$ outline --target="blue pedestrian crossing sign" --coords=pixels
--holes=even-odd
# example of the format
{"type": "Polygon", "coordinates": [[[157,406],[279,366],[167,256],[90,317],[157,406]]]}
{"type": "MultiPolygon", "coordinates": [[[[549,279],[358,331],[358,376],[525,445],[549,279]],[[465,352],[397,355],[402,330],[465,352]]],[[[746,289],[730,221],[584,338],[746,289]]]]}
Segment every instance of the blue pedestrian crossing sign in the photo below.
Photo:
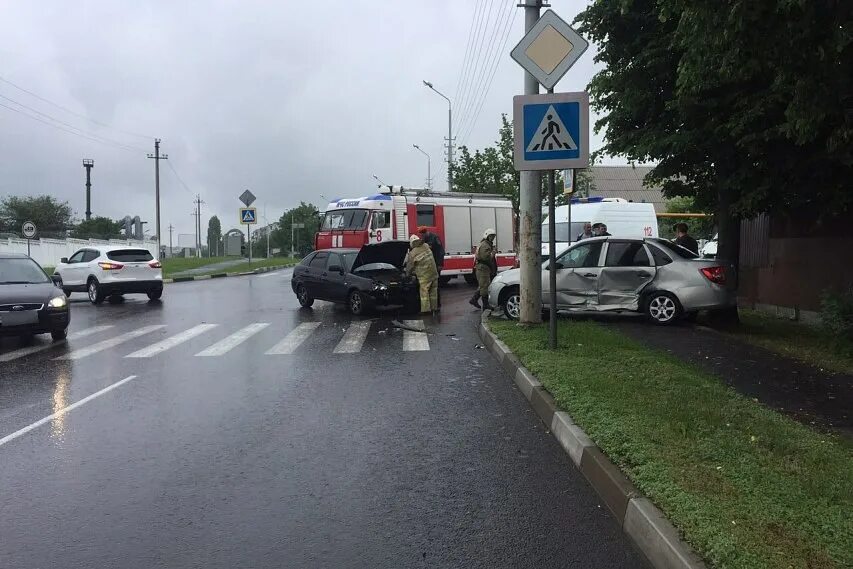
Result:
{"type": "Polygon", "coordinates": [[[585,168],[589,166],[589,101],[587,92],[514,96],[514,162],[516,170],[555,170],[585,168]]]}
{"type": "Polygon", "coordinates": [[[240,208],[239,210],[240,224],[256,224],[256,208],[240,208]]]}

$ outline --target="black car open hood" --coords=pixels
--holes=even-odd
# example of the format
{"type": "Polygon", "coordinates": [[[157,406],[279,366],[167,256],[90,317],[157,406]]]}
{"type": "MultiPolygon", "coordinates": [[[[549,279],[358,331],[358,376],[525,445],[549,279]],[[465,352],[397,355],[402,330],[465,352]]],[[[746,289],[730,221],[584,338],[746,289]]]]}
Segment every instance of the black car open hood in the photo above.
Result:
{"type": "Polygon", "coordinates": [[[0,284],[0,305],[6,304],[33,303],[46,303],[53,297],[61,293],[52,282],[44,282],[46,283],[28,284],[0,284]]]}
{"type": "Polygon", "coordinates": [[[388,241],[388,242],[366,245],[362,247],[352,265],[351,272],[363,265],[375,263],[388,263],[402,270],[404,263],[405,257],[409,249],[409,243],[401,241],[388,241]]]}

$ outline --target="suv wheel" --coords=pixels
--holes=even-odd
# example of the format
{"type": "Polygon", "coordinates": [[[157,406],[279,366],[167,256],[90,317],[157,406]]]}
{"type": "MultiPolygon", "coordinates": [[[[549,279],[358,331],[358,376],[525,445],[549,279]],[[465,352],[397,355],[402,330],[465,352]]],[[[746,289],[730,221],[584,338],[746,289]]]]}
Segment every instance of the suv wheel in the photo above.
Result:
{"type": "Polygon", "coordinates": [[[89,299],[91,303],[97,305],[102,303],[105,297],[105,295],[101,289],[98,282],[96,278],[90,278],[87,285],[87,290],[89,299]]]}
{"type": "Polygon", "coordinates": [[[163,291],[162,287],[157,289],[148,290],[147,295],[150,300],[158,300],[162,297],[163,291]]]}
{"type": "Polygon", "coordinates": [[[516,320],[520,318],[520,290],[517,288],[512,288],[506,295],[503,302],[503,309],[506,316],[511,319],[516,320]]]}
{"type": "Polygon", "coordinates": [[[666,292],[655,292],[648,297],[646,303],[646,313],[653,323],[660,325],[669,325],[677,321],[680,317],[682,313],[682,309],[676,297],[670,293],[666,292]]]}
{"type": "Polygon", "coordinates": [[[297,287],[296,295],[299,302],[301,306],[307,308],[312,306],[314,302],[314,298],[310,295],[304,285],[300,283],[297,287]]]}

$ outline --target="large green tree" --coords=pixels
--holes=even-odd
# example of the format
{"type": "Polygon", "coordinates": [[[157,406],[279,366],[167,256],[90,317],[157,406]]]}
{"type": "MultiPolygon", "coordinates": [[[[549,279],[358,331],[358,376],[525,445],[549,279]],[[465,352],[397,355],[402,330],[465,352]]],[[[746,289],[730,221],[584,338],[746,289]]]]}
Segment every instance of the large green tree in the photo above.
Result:
{"type": "Polygon", "coordinates": [[[318,228],[319,214],[317,207],[310,203],[300,202],[299,206],[286,211],[279,220],[279,227],[271,235],[271,242],[275,247],[280,249],[282,255],[290,255],[291,250],[295,250],[298,256],[313,248],[314,236],[318,228]],[[304,224],[303,228],[293,230],[294,241],[291,241],[292,224],[304,224]]]}
{"type": "Polygon", "coordinates": [[[8,196],[0,200],[0,232],[6,232],[20,234],[23,223],[30,220],[37,226],[40,236],[47,237],[65,237],[66,231],[71,225],[71,209],[67,202],[61,202],[51,196],[8,196]]]}
{"type": "Polygon", "coordinates": [[[79,239],[118,239],[124,237],[122,234],[123,226],[122,222],[114,221],[106,217],[96,216],[88,220],[81,221],[72,231],[71,237],[79,239]]]}
{"type": "Polygon", "coordinates": [[[221,223],[218,216],[214,215],[209,219],[207,233],[207,244],[211,256],[217,256],[223,253],[221,245],[222,236],[221,223]]]}
{"type": "Polygon", "coordinates": [[[597,62],[605,66],[588,85],[594,107],[602,116],[595,128],[605,130],[604,154],[625,156],[634,161],[657,163],[646,182],[661,184],[666,196],[694,196],[696,207],[715,209],[720,235],[720,255],[736,260],[738,251],[738,220],[765,211],[808,211],[817,216],[850,207],[849,181],[853,172],[853,97],[853,55],[851,51],[851,5],[849,1],[744,0],[616,0],[594,2],[576,18],[581,32],[598,44],[597,62]]]}

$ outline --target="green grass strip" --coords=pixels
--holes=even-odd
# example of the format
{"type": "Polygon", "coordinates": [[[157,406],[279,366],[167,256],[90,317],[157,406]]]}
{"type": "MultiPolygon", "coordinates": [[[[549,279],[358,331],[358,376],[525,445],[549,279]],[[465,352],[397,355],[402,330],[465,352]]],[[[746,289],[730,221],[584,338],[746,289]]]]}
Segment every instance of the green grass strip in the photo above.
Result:
{"type": "Polygon", "coordinates": [[[729,569],[853,567],[853,446],[845,439],[818,433],[742,396],[694,366],[644,346],[615,331],[594,323],[560,321],[558,352],[547,350],[547,327],[522,328],[511,322],[492,320],[489,325],[613,461],[619,465],[640,490],[664,511],[686,539],[713,567],[729,569]]]}

